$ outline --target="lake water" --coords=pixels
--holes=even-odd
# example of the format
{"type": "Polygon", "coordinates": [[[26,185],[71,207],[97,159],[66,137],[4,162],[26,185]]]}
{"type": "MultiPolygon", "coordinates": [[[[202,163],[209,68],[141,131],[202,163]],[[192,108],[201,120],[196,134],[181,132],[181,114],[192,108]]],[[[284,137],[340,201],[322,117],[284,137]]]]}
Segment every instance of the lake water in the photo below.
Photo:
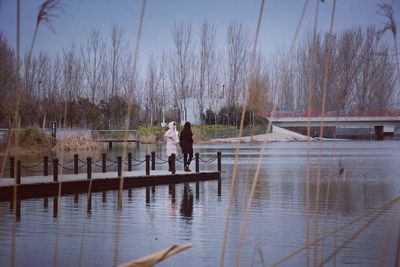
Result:
{"type": "MultiPolygon", "coordinates": [[[[384,205],[400,196],[400,141],[346,141],[342,142],[332,142],[318,143],[279,143],[266,144],[264,148],[258,144],[242,144],[237,166],[237,176],[232,199],[230,194],[232,186],[232,170],[235,159],[235,144],[206,145],[196,145],[195,150],[204,158],[211,158],[219,150],[223,154],[221,183],[214,181],[140,188],[124,191],[122,211],[117,209],[118,193],[114,191],[93,193],[89,210],[86,194],[61,196],[57,210],[57,199],[51,198],[26,199],[20,201],[20,217],[14,224],[12,203],[0,201],[0,266],[9,266],[13,262],[18,266],[113,266],[154,252],[174,244],[192,243],[193,247],[164,261],[157,266],[220,266],[225,230],[227,235],[224,257],[224,266],[267,266],[303,247],[306,243],[313,242],[315,233],[318,238],[339,228],[336,233],[330,235],[316,246],[305,249],[283,262],[278,266],[303,266],[326,261],[328,266],[387,266],[395,266],[400,224],[399,198],[396,205],[384,205]],[[246,221],[246,206],[259,161],[261,169],[246,221]],[[245,222],[244,239],[240,239],[242,222],[245,222]],[[309,225],[309,234],[307,239],[307,225],[309,225]]],[[[133,146],[131,150],[138,159],[153,150],[160,156],[164,157],[163,146],[142,146],[139,150],[133,146]]],[[[215,162],[201,168],[217,169],[215,162]]],[[[112,152],[115,156],[122,152],[116,147],[112,152]]],[[[165,168],[164,164],[156,168],[165,168]]]]}

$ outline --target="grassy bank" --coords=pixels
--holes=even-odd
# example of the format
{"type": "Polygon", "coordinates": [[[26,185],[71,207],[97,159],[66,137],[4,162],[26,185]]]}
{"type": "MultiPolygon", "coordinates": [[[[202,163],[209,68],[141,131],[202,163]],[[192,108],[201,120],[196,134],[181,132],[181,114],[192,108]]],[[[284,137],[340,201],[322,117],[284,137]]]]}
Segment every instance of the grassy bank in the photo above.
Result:
{"type": "MultiPolygon", "coordinates": [[[[192,128],[194,142],[206,142],[212,139],[221,138],[232,138],[238,136],[239,130],[235,126],[219,125],[193,125],[192,128]]],[[[141,143],[149,144],[164,141],[164,135],[167,130],[167,127],[158,127],[153,126],[149,127],[139,127],[139,134],[141,143]]],[[[264,134],[266,130],[266,126],[257,126],[253,128],[243,128],[243,136],[249,136],[259,134],[264,134]]],[[[178,126],[177,130],[180,131],[182,130],[183,126],[178,126]]]]}
{"type": "Polygon", "coordinates": [[[9,153],[13,155],[17,148],[19,152],[24,153],[33,153],[45,151],[51,151],[52,147],[52,137],[48,134],[47,134],[40,128],[36,126],[26,128],[13,131],[9,131],[6,135],[4,139],[0,144],[0,149],[4,154],[6,151],[8,143],[9,145],[9,153]]]}

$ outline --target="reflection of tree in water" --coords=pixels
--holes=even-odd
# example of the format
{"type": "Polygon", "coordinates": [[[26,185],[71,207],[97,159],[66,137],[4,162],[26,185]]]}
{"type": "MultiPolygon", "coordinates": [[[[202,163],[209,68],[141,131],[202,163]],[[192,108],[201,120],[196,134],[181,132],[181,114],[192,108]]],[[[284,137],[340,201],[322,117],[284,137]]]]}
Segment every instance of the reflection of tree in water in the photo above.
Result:
{"type": "Polygon", "coordinates": [[[185,184],[184,187],[183,196],[182,196],[180,212],[183,217],[190,219],[192,219],[193,213],[193,192],[188,184],[185,184]]]}

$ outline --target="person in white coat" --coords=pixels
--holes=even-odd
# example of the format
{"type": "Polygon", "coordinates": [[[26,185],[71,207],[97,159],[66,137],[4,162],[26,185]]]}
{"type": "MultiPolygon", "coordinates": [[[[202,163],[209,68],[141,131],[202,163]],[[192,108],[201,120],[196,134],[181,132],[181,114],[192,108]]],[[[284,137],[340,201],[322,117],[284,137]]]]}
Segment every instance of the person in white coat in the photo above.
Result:
{"type": "Polygon", "coordinates": [[[171,166],[172,166],[171,155],[173,154],[177,155],[177,144],[179,144],[179,137],[178,132],[176,129],[176,125],[175,121],[173,121],[168,124],[168,130],[165,134],[166,140],[166,154],[168,158],[169,167],[168,171],[172,171],[171,166]]]}

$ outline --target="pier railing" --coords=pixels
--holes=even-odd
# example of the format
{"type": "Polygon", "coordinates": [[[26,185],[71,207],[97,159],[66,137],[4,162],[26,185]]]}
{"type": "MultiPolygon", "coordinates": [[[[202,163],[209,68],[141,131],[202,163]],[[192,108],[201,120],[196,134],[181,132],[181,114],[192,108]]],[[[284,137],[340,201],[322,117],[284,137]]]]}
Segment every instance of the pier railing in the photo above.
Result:
{"type": "MultiPolygon", "coordinates": [[[[96,167],[101,170],[102,173],[106,173],[112,167],[117,166],[117,171],[118,177],[122,177],[123,170],[132,171],[134,167],[144,164],[145,166],[145,175],[151,175],[151,171],[156,171],[156,165],[168,164],[168,160],[158,157],[154,151],[150,154],[146,154],[144,159],[137,159],[133,157],[132,153],[128,153],[125,159],[121,156],[119,156],[115,159],[110,159],[105,152],[103,153],[100,161],[93,162],[92,157],[87,157],[85,161],[80,159],[78,154],[75,154],[73,159],[62,163],[60,163],[58,158],[51,159],[50,161],[48,156],[44,156],[41,162],[30,164],[22,164],[21,160],[16,160],[15,157],[10,157],[5,167],[5,173],[9,172],[10,178],[15,178],[17,184],[21,184],[21,175],[23,169],[25,173],[39,174],[46,176],[52,175],[50,171],[52,169],[53,181],[57,182],[59,177],[60,169],[77,174],[86,172],[87,176],[87,179],[92,179],[92,175],[96,167]]],[[[221,152],[217,152],[216,155],[206,159],[205,158],[201,158],[199,153],[195,153],[195,172],[200,173],[200,163],[205,164],[210,164],[216,161],[217,163],[217,171],[221,172],[222,156],[221,152]]],[[[171,160],[171,173],[176,174],[176,162],[179,162],[183,164],[183,155],[177,157],[172,153],[171,160]]]]}

